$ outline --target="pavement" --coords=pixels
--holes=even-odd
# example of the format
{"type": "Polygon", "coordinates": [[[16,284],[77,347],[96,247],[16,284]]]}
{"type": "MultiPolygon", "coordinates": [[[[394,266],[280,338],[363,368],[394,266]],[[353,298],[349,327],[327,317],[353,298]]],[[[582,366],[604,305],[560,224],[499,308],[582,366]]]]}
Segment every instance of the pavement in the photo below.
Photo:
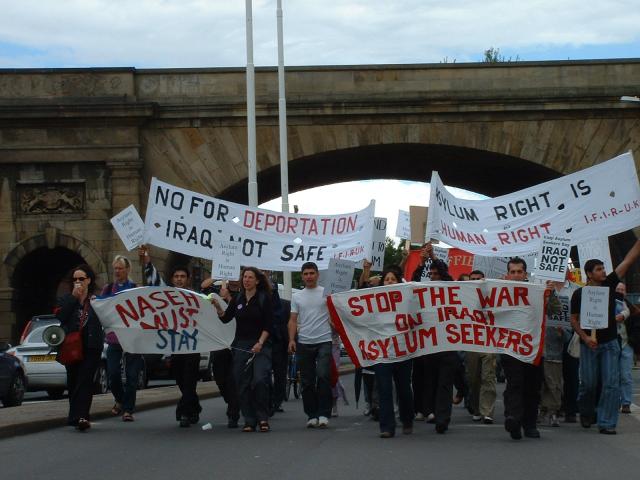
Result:
{"type": "MultiPolygon", "coordinates": [[[[64,399],[43,403],[36,403],[24,404],[18,407],[4,408],[0,409],[0,439],[21,435],[29,434],[66,425],[68,410],[68,399],[64,399]]],[[[169,406],[176,405],[180,395],[179,388],[175,385],[137,391],[136,410],[138,412],[169,406]]],[[[91,421],[112,417],[111,410],[115,400],[110,392],[106,394],[94,395],[91,410],[91,421]]],[[[201,400],[219,397],[220,393],[214,381],[208,382],[198,382],[197,391],[201,400]]],[[[340,367],[340,375],[351,373],[355,370],[353,365],[344,365],[340,367]]]]}
{"type": "MultiPolygon", "coordinates": [[[[239,429],[228,429],[226,423],[226,406],[222,398],[212,398],[202,401],[203,410],[199,424],[180,429],[174,417],[175,405],[138,412],[135,423],[124,423],[118,416],[96,420],[89,431],[82,433],[71,427],[65,426],[0,440],[0,468],[3,478],[41,478],[67,480],[71,477],[95,480],[125,478],[164,480],[182,479],[321,480],[336,478],[376,480],[423,478],[498,480],[597,480],[611,477],[637,479],[640,462],[640,423],[634,415],[621,415],[617,436],[599,435],[597,428],[584,429],[578,424],[561,423],[560,428],[540,424],[541,439],[512,440],[504,429],[502,394],[505,384],[498,384],[495,425],[475,423],[462,405],[454,406],[450,429],[443,435],[436,433],[433,424],[416,421],[412,435],[397,434],[393,439],[379,439],[379,424],[363,415],[364,401],[354,402],[354,374],[341,378],[349,404],[339,401],[339,416],[330,419],[328,428],[308,429],[301,399],[292,398],[283,404],[284,412],[275,414],[270,420],[271,433],[244,433],[239,429]]],[[[635,404],[640,398],[640,372],[636,371],[635,404]]]]}

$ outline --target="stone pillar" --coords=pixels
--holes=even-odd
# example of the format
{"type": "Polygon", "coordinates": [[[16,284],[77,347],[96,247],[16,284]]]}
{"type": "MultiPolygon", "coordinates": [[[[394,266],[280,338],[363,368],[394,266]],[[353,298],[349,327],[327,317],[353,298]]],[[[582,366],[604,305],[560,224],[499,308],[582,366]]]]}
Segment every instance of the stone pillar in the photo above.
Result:
{"type": "MultiPolygon", "coordinates": [[[[144,162],[139,157],[134,159],[107,161],[107,165],[111,172],[111,184],[112,196],[111,200],[112,216],[118,213],[130,205],[134,205],[144,220],[144,216],[141,211],[141,194],[140,190],[141,180],[141,170],[144,162]]],[[[126,251],[124,245],[114,228],[112,234],[111,246],[109,254],[105,261],[108,267],[110,276],[112,274],[111,265],[112,260],[115,255],[120,254],[127,256],[131,262],[131,271],[130,275],[132,280],[140,285],[142,284],[142,268],[136,250],[129,252],[126,251]]]]}

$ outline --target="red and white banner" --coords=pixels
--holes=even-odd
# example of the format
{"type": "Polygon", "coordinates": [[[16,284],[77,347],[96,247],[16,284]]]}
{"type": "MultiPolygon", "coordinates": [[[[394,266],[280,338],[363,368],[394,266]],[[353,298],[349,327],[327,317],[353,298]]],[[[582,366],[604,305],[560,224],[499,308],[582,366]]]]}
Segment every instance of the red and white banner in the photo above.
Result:
{"type": "MultiPolygon", "coordinates": [[[[236,323],[234,319],[226,325],[222,323],[208,298],[189,290],[167,287],[142,287],[123,291],[112,297],[92,300],[91,304],[107,332],[114,332],[125,352],[150,354],[154,353],[169,354],[180,354],[215,351],[229,348],[235,336],[236,323]]],[[[218,301],[225,310],[227,305],[216,295],[218,301]]]]}
{"type": "Polygon", "coordinates": [[[427,227],[427,237],[436,239],[478,255],[504,257],[527,254],[538,250],[543,234],[564,236],[570,232],[574,243],[610,236],[637,227],[640,223],[640,187],[632,153],[625,153],[613,159],[563,177],[503,196],[481,200],[467,200],[456,197],[447,190],[436,172],[432,174],[427,227]]]}
{"type": "Polygon", "coordinates": [[[378,363],[389,363],[443,351],[469,351],[507,354],[525,362],[537,364],[541,360],[544,326],[544,287],[540,285],[499,280],[456,282],[403,283],[374,288],[337,293],[330,296],[327,300],[331,317],[354,364],[360,368],[378,363]]]}

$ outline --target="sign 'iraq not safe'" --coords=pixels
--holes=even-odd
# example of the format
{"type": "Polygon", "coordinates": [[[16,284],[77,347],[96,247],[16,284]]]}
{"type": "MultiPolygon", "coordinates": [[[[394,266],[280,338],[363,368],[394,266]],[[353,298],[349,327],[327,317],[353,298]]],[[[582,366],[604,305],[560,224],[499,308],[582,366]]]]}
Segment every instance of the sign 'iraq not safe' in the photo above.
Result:
{"type": "Polygon", "coordinates": [[[355,261],[370,257],[374,220],[375,204],[372,200],[368,207],[358,212],[336,215],[310,215],[282,213],[229,202],[180,188],[153,178],[150,190],[145,222],[145,242],[188,255],[209,259],[213,257],[214,240],[238,242],[240,246],[240,261],[242,265],[251,265],[259,268],[282,271],[298,270],[306,261],[315,262],[320,269],[327,269],[331,257],[355,261]]]}

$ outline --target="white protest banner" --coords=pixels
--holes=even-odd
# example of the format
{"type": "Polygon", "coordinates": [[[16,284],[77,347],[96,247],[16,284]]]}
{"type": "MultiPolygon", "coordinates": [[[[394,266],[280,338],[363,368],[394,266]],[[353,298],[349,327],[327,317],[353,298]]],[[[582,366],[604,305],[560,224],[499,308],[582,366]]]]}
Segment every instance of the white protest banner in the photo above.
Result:
{"type": "Polygon", "coordinates": [[[544,235],[541,247],[538,253],[538,262],[535,274],[538,279],[550,280],[554,281],[563,282],[566,276],[571,245],[571,239],[566,236],[544,235]]]}
{"type": "Polygon", "coordinates": [[[578,254],[580,265],[583,269],[585,262],[591,259],[597,259],[603,262],[607,273],[613,272],[613,267],[612,263],[608,238],[604,236],[604,238],[595,239],[587,242],[580,242],[577,246],[578,254]]]}
{"type": "MultiPolygon", "coordinates": [[[[375,217],[374,221],[373,238],[371,248],[371,258],[370,260],[372,264],[371,269],[372,273],[376,271],[381,272],[383,269],[384,263],[385,245],[386,239],[387,219],[382,217],[375,217]]],[[[362,262],[358,262],[358,268],[362,268],[362,262]]]]}
{"type": "Polygon", "coordinates": [[[112,225],[128,251],[130,251],[139,246],[143,243],[145,225],[133,204],[129,206],[110,219],[112,225]]]}
{"type": "MultiPolygon", "coordinates": [[[[493,257],[478,255],[474,255],[472,269],[482,271],[487,279],[502,279],[507,273],[507,268],[509,260],[515,257],[493,257]]],[[[537,252],[535,252],[530,254],[518,256],[526,262],[528,272],[535,270],[535,268],[537,257],[537,252]]]]}
{"type": "Polygon", "coordinates": [[[580,315],[580,326],[583,330],[596,329],[604,329],[608,327],[609,288],[605,287],[586,286],[582,288],[580,315]]]}
{"type": "Polygon", "coordinates": [[[331,259],[327,270],[321,272],[319,281],[320,285],[324,287],[324,296],[327,296],[331,294],[349,290],[352,286],[355,267],[355,263],[349,260],[331,259]]]}
{"type": "MultiPolygon", "coordinates": [[[[181,354],[213,351],[229,348],[235,336],[235,319],[227,324],[222,324],[208,298],[188,290],[168,287],[142,287],[123,291],[112,297],[91,300],[91,304],[106,331],[115,333],[124,351],[132,353],[151,354],[181,354]]],[[[213,294],[224,310],[227,305],[217,295],[213,294]]]]}
{"type": "Polygon", "coordinates": [[[145,221],[145,242],[188,255],[211,259],[214,240],[238,241],[241,245],[241,264],[277,271],[297,271],[306,261],[314,261],[321,270],[327,268],[330,258],[341,258],[356,261],[370,257],[370,253],[375,204],[373,200],[365,210],[341,215],[308,215],[284,213],[250,207],[203,195],[162,182],[154,178],[151,185],[145,221]]]}
{"type": "Polygon", "coordinates": [[[441,351],[464,351],[504,353],[529,363],[538,363],[542,355],[542,329],[544,310],[544,287],[521,282],[491,280],[476,282],[453,282],[405,283],[333,294],[327,300],[331,317],[352,360],[357,367],[379,363],[389,363],[441,351]]]}
{"type": "Polygon", "coordinates": [[[212,267],[212,278],[231,280],[238,280],[241,266],[240,259],[240,242],[214,240],[214,251],[212,267]]]}
{"type": "Polygon", "coordinates": [[[401,239],[411,239],[410,216],[408,211],[399,210],[397,223],[395,235],[401,239]]]}
{"type": "Polygon", "coordinates": [[[490,256],[507,256],[520,255],[537,250],[538,243],[544,234],[559,235],[570,233],[575,241],[589,240],[622,232],[640,225],[640,187],[633,158],[630,152],[608,161],[569,175],[500,197],[482,200],[465,200],[456,197],[446,190],[436,171],[432,174],[427,235],[475,254],[490,256]]]}

